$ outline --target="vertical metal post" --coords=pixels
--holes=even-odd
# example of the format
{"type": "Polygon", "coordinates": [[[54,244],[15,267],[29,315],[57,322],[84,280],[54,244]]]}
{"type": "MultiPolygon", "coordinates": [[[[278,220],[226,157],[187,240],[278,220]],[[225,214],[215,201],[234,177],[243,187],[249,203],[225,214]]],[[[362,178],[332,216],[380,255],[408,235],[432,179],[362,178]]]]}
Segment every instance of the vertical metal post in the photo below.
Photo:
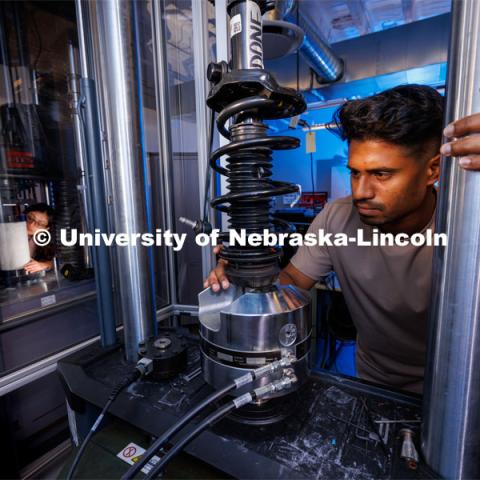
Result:
{"type": "MultiPolygon", "coordinates": [[[[81,116],[80,115],[80,84],[79,82],[80,76],[78,72],[77,50],[71,42],[69,44],[69,82],[70,104],[71,116],[73,123],[75,151],[76,160],[79,178],[77,186],[81,202],[82,224],[82,228],[85,232],[89,229],[92,223],[92,215],[91,206],[87,199],[87,193],[88,189],[87,180],[86,155],[81,116]]],[[[90,252],[90,248],[86,244],[83,248],[84,263],[86,267],[92,267],[90,252]]]]}
{"type": "MultiPolygon", "coordinates": [[[[142,59],[141,55],[142,49],[139,27],[140,23],[140,9],[142,4],[138,2],[132,2],[132,20],[134,44],[134,67],[136,74],[136,84],[139,103],[138,107],[141,145],[141,155],[143,175],[143,181],[146,223],[146,232],[153,232],[152,213],[152,201],[149,178],[149,170],[146,147],[145,128],[145,122],[143,108],[143,100],[142,59]]],[[[147,252],[148,256],[149,275],[151,294],[150,309],[152,334],[157,335],[156,308],[154,257],[152,248],[148,248],[147,252]]],[[[145,9],[146,4],[143,4],[145,9]]]]}
{"type": "MultiPolygon", "coordinates": [[[[170,111],[170,100],[168,78],[168,63],[166,53],[166,45],[164,21],[162,17],[162,9],[161,0],[153,0],[152,5],[152,20],[153,52],[155,79],[156,107],[159,144],[159,162],[161,168],[157,169],[158,173],[161,177],[161,183],[163,187],[163,195],[164,207],[162,211],[164,215],[163,222],[167,230],[174,231],[174,224],[171,186],[173,185],[172,168],[171,164],[172,160],[171,126],[170,111]]],[[[177,285],[175,263],[173,251],[170,247],[167,251],[168,284],[169,290],[169,299],[171,304],[177,304],[177,285]]]]}
{"type": "MultiPolygon", "coordinates": [[[[79,125],[82,129],[82,137],[85,143],[85,161],[88,204],[91,215],[91,225],[87,225],[91,230],[98,229],[103,232],[108,232],[108,227],[104,178],[101,143],[101,131],[99,121],[94,81],[88,59],[92,57],[92,51],[84,30],[89,30],[88,14],[81,0],[76,0],[77,28],[79,44],[81,96],[83,105],[81,113],[82,119],[79,125]]],[[[96,280],[97,306],[99,316],[102,345],[106,347],[116,343],[116,333],[115,316],[113,302],[112,279],[109,251],[105,245],[92,248],[92,254],[96,280]]],[[[76,146],[82,150],[83,142],[76,146]]]]}
{"type": "MultiPolygon", "coordinates": [[[[215,14],[216,36],[216,61],[219,62],[224,61],[228,63],[230,58],[229,51],[230,44],[229,31],[229,24],[227,10],[227,0],[215,0],[215,14]]],[[[223,195],[227,190],[227,177],[223,176],[220,176],[220,190],[223,195]]],[[[221,228],[224,232],[228,227],[228,217],[225,213],[221,213],[221,228]]],[[[219,135],[219,147],[224,146],[230,142],[221,135],[219,135]]],[[[223,157],[220,161],[221,166],[224,167],[226,163],[223,157]]]]}
{"type": "MultiPolygon", "coordinates": [[[[102,96],[106,126],[112,186],[112,209],[114,225],[116,233],[125,233],[130,238],[135,234],[148,233],[148,218],[146,207],[144,159],[145,151],[142,124],[142,100],[139,95],[139,76],[135,45],[136,31],[134,5],[130,0],[101,0],[88,3],[92,13],[91,22],[94,45],[97,50],[96,65],[102,84],[102,96]]],[[[115,251],[116,273],[115,285],[117,298],[118,314],[123,321],[125,341],[125,354],[128,361],[136,361],[138,357],[138,343],[153,335],[155,321],[153,310],[154,301],[151,277],[151,258],[147,248],[129,243],[125,246],[118,246],[115,251]]]]}
{"type": "MultiPolygon", "coordinates": [[[[210,153],[208,140],[211,124],[209,112],[206,105],[206,101],[209,85],[206,75],[207,67],[211,60],[209,56],[208,33],[208,3],[192,0],[193,45],[196,115],[197,139],[198,163],[199,198],[200,210],[200,218],[203,218],[203,209],[208,166],[210,153]]],[[[208,248],[202,248],[202,266],[203,278],[207,277],[213,265],[213,257],[212,250],[208,248]]],[[[209,217],[213,219],[213,213],[209,217]]]]}
{"type": "MultiPolygon", "coordinates": [[[[480,478],[480,244],[480,172],[467,172],[459,168],[457,158],[443,160],[435,229],[448,234],[448,246],[435,249],[433,268],[431,326],[427,369],[425,381],[423,438],[422,445],[427,462],[442,477],[452,479],[480,478]]],[[[451,121],[480,111],[480,3],[476,0],[453,0],[452,29],[448,64],[447,99],[446,121],[451,121]]]]}

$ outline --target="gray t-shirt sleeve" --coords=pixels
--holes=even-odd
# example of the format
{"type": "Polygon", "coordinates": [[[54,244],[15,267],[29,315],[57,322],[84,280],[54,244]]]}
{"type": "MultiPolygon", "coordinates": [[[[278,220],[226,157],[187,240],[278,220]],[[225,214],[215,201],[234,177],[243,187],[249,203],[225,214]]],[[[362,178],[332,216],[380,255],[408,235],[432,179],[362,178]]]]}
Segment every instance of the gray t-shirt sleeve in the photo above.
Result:
{"type": "MultiPolygon", "coordinates": [[[[311,246],[302,245],[297,252],[292,258],[290,262],[301,272],[312,279],[317,280],[328,275],[333,270],[332,261],[327,246],[321,246],[317,245],[311,246]]],[[[309,228],[307,233],[313,233],[318,239],[318,231],[323,229],[326,233],[330,233],[327,229],[327,223],[330,207],[328,203],[323,210],[316,216],[309,228]]]]}

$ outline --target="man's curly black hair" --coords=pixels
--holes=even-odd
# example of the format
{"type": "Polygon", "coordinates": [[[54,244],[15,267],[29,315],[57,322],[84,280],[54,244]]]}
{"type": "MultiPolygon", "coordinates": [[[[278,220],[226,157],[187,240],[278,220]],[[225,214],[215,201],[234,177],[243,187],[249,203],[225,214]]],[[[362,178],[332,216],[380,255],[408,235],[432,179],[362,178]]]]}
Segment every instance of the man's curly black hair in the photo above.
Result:
{"type": "Polygon", "coordinates": [[[444,99],[434,88],[420,85],[401,85],[364,99],[347,101],[335,112],[333,121],[339,131],[341,138],[349,143],[353,140],[373,140],[382,141],[406,147],[414,154],[419,155],[429,152],[432,148],[439,149],[442,135],[444,99]]]}

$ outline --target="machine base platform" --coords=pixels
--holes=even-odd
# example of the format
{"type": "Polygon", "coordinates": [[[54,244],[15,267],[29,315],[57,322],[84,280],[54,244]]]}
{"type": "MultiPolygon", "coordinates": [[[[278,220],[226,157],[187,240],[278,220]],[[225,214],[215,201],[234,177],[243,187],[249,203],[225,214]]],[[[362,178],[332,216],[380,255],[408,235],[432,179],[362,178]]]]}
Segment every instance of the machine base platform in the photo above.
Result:
{"type": "MultiPolygon", "coordinates": [[[[185,452],[232,477],[253,479],[286,478],[350,478],[354,479],[385,478],[436,478],[422,462],[416,470],[410,470],[400,456],[399,430],[407,425],[418,432],[421,408],[421,403],[418,398],[379,388],[353,379],[336,377],[325,373],[316,373],[296,392],[291,414],[275,425],[258,426],[242,425],[230,419],[226,419],[200,435],[186,447],[185,452]]],[[[158,436],[194,405],[212,391],[203,379],[200,367],[200,353],[197,345],[190,345],[188,352],[187,370],[169,381],[145,381],[137,382],[121,393],[112,406],[110,413],[148,435],[158,436]]],[[[58,362],[58,370],[63,381],[69,405],[73,413],[72,418],[81,437],[91,425],[99,408],[104,405],[110,391],[131,367],[124,362],[121,347],[105,351],[95,344],[58,362]]]]}

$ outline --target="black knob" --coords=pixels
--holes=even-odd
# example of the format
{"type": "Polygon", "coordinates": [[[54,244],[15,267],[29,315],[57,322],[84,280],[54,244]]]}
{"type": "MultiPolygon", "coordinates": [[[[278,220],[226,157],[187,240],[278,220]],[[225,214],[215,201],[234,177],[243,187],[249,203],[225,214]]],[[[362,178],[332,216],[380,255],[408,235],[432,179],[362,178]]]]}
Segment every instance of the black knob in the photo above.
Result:
{"type": "Polygon", "coordinates": [[[226,71],[226,63],[222,61],[218,63],[212,62],[208,65],[207,72],[207,79],[211,82],[215,84],[218,84],[221,80],[223,76],[223,75],[226,71]]]}
{"type": "Polygon", "coordinates": [[[212,231],[212,225],[207,221],[197,221],[197,222],[194,228],[194,231],[197,235],[201,233],[210,234],[212,231]]]}
{"type": "Polygon", "coordinates": [[[139,341],[139,354],[141,355],[145,355],[147,352],[146,342],[145,341],[141,341],[140,343],[139,341]]]}

